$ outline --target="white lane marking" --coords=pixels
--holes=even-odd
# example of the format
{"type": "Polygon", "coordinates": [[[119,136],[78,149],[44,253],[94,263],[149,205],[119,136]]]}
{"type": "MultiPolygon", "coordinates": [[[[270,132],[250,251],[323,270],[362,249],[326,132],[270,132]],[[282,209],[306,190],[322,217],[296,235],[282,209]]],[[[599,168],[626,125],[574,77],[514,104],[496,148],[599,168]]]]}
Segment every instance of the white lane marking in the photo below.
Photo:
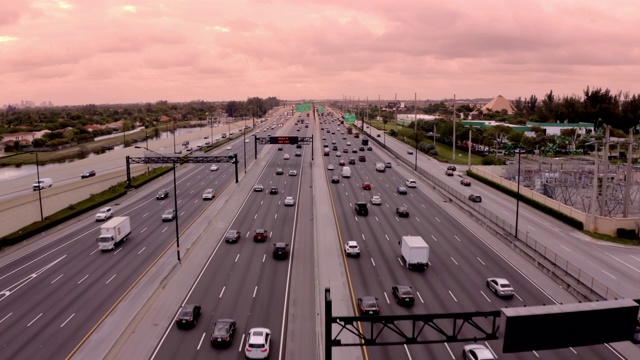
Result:
{"type": "Polygon", "coordinates": [[[478,257],[477,256],[478,261],[482,263],[482,264],[486,266],[486,264],[478,257]]]}
{"type": "Polygon", "coordinates": [[[122,247],[121,247],[112,254],[115,255],[122,250],[122,247]]]}
{"type": "Polygon", "coordinates": [[[601,270],[602,272],[614,279],[616,279],[614,276],[604,270],[601,270]]]}
{"type": "Polygon", "coordinates": [[[64,258],[66,255],[62,256],[62,257],[40,269],[7,288],[0,293],[0,301],[4,300],[4,299],[35,278],[64,258]]]}
{"type": "Polygon", "coordinates": [[[10,316],[12,315],[12,312],[10,313],[0,320],[0,324],[1,323],[5,320],[10,316]]]}
{"type": "Polygon", "coordinates": [[[169,227],[165,227],[162,231],[163,232],[165,232],[168,228],[169,227]]]}
{"type": "Polygon", "coordinates": [[[404,346],[407,356],[409,360],[412,360],[412,358],[410,354],[407,345],[406,347],[406,343],[404,346]]]}
{"type": "Polygon", "coordinates": [[[376,266],[373,258],[370,258],[372,263],[374,267],[376,266]]]}
{"type": "Polygon", "coordinates": [[[481,293],[485,298],[488,302],[492,302],[491,301],[482,290],[480,291],[481,293]]]}
{"type": "Polygon", "coordinates": [[[431,234],[432,239],[436,241],[437,242],[438,241],[433,234],[432,236],[431,234]]]}
{"type": "Polygon", "coordinates": [[[239,255],[241,254],[237,254],[237,255],[234,262],[237,262],[239,258],[239,255]]]}
{"type": "Polygon", "coordinates": [[[263,203],[263,201],[261,201],[260,204],[261,206],[263,203]]]}
{"type": "Polygon", "coordinates": [[[495,358],[497,359],[498,358],[495,352],[488,343],[488,342],[485,341],[485,344],[487,348],[491,351],[494,357],[495,358]]]}
{"type": "Polygon", "coordinates": [[[376,221],[380,222],[379,221],[379,218],[378,220],[377,216],[375,216],[376,221]]]}
{"type": "Polygon", "coordinates": [[[401,258],[397,257],[399,258],[397,258],[400,264],[400,265],[404,266],[403,262],[402,262],[401,258]]]}
{"type": "Polygon", "coordinates": [[[448,291],[451,296],[454,300],[456,303],[457,301],[457,300],[454,295],[453,295],[451,291],[448,291]]]}
{"type": "Polygon", "coordinates": [[[266,253],[265,255],[264,253],[262,262],[264,263],[266,259],[266,253]]]}
{"type": "Polygon", "coordinates": [[[577,354],[577,352],[571,347],[568,348],[573,352],[575,353],[573,354],[577,354]]]}
{"type": "Polygon", "coordinates": [[[145,228],[140,231],[140,235],[141,234],[147,230],[146,226],[145,228]]]}
{"type": "Polygon", "coordinates": [[[143,247],[138,253],[139,254],[141,254],[146,248],[147,247],[143,247]]]}
{"type": "Polygon", "coordinates": [[[257,291],[257,286],[255,286],[253,294],[253,298],[255,298],[257,291]]]}
{"type": "Polygon", "coordinates": [[[421,222],[419,218],[417,216],[416,219],[418,222],[421,222]]]}
{"type": "Polygon", "coordinates": [[[435,219],[439,222],[441,222],[436,216],[435,219]]]}
{"type": "Polygon", "coordinates": [[[278,216],[277,212],[274,217],[274,219],[277,219],[277,214],[278,216]]]}
{"type": "Polygon", "coordinates": [[[363,240],[366,240],[364,234],[361,234],[363,240]]]}
{"type": "Polygon", "coordinates": [[[389,241],[389,237],[385,234],[385,237],[387,241],[389,241]]]}
{"type": "Polygon", "coordinates": [[[424,208],[425,208],[427,207],[423,204],[420,205],[424,208]]]}
{"type": "Polygon", "coordinates": [[[533,354],[538,358],[540,357],[535,350],[532,350],[533,354]]]}
{"type": "Polygon", "coordinates": [[[200,350],[202,344],[206,334],[206,333],[207,332],[203,333],[197,347],[197,350],[200,350]]]}
{"type": "Polygon", "coordinates": [[[147,213],[146,213],[142,216],[145,217],[149,214],[147,213]]]}
{"type": "Polygon", "coordinates": [[[89,274],[85,275],[77,284],[79,284],[83,282],[89,275],[89,274]]]}
{"type": "Polygon", "coordinates": [[[625,262],[610,254],[605,252],[605,254],[609,256],[623,264],[636,271],[636,272],[640,272],[640,269],[638,269],[625,262]]]}
{"type": "Polygon", "coordinates": [[[562,245],[560,245],[562,248],[570,252],[572,251],[572,250],[562,245]]]}
{"type": "Polygon", "coordinates": [[[458,266],[459,265],[456,260],[452,257],[451,256],[451,260],[458,266]]]}
{"type": "Polygon", "coordinates": [[[460,243],[461,241],[455,234],[454,236],[460,243]]]}
{"type": "Polygon", "coordinates": [[[384,204],[388,207],[389,207],[389,204],[388,203],[384,204]]]}
{"type": "Polygon", "coordinates": [[[639,261],[640,261],[640,258],[637,257],[633,255],[630,255],[631,257],[639,261]]]}
{"type": "Polygon", "coordinates": [[[514,292],[514,295],[522,302],[523,302],[522,298],[521,297],[520,298],[518,294],[514,292]]]}
{"type": "Polygon", "coordinates": [[[244,342],[245,335],[243,332],[242,336],[239,346],[238,351],[242,351],[243,346],[244,342]]]}
{"type": "Polygon", "coordinates": [[[62,274],[60,275],[54,279],[51,283],[52,284],[62,277],[64,275],[62,274]]]}
{"type": "Polygon", "coordinates": [[[384,295],[386,300],[389,305],[390,303],[390,302],[387,294],[385,290],[384,295]]]}
{"type": "Polygon", "coordinates": [[[395,219],[399,222],[399,219],[396,215],[395,219]]]}
{"type": "Polygon", "coordinates": [[[107,284],[116,277],[117,274],[114,274],[111,278],[110,277],[106,283],[107,284]]]}
{"type": "Polygon", "coordinates": [[[452,352],[447,343],[444,343],[445,346],[449,352],[450,355],[452,359],[455,359],[455,357],[452,352]]]}
{"type": "Polygon", "coordinates": [[[424,303],[424,301],[419,292],[417,290],[416,293],[421,302],[424,303]]]}
{"type": "Polygon", "coordinates": [[[27,326],[28,328],[31,325],[44,314],[42,313],[40,313],[37,317],[32,320],[27,326]]]}
{"type": "Polygon", "coordinates": [[[90,253],[90,255],[92,255],[100,249],[98,249],[96,248],[95,250],[90,253]]]}
{"type": "Polygon", "coordinates": [[[356,223],[358,221],[358,217],[355,217],[356,223]]]}
{"type": "Polygon", "coordinates": [[[254,217],[255,220],[257,217],[257,212],[254,217]]]}
{"type": "Polygon", "coordinates": [[[219,298],[222,298],[224,292],[226,288],[226,287],[227,286],[223,287],[219,295],[219,298]]]}
{"type": "Polygon", "coordinates": [[[250,234],[250,232],[248,231],[245,237],[248,238],[250,234]]]}
{"type": "Polygon", "coordinates": [[[60,329],[61,328],[69,321],[74,317],[75,313],[73,314],[66,320],[60,325],[60,329]]]}

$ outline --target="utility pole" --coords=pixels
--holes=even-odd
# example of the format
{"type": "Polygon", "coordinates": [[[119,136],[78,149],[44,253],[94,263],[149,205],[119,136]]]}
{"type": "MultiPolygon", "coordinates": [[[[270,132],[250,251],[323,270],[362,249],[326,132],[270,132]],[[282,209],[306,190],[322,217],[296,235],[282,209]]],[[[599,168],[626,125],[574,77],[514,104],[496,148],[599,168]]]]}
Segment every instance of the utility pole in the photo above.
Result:
{"type": "Polygon", "coordinates": [[[417,116],[417,93],[414,93],[415,110],[414,117],[414,136],[415,150],[415,154],[414,171],[417,171],[417,161],[418,147],[417,126],[417,121],[418,123],[417,116]]]}
{"type": "Polygon", "coordinates": [[[607,189],[608,167],[609,163],[608,160],[608,155],[610,128],[608,125],[605,125],[605,142],[603,150],[603,154],[602,169],[603,174],[602,183],[601,199],[600,216],[606,216],[606,205],[607,189]]]}
{"type": "Polygon", "coordinates": [[[588,230],[595,233],[595,225],[596,207],[598,203],[597,196],[598,183],[599,171],[598,151],[598,147],[597,140],[594,139],[595,150],[594,163],[594,169],[593,184],[590,208],[590,218],[591,226],[588,230]]]}
{"type": "Polygon", "coordinates": [[[624,198],[623,217],[627,218],[629,214],[630,190],[631,184],[633,180],[632,169],[632,162],[633,140],[633,127],[629,129],[629,143],[627,155],[627,162],[625,179],[624,198]]]}
{"type": "Polygon", "coordinates": [[[470,128],[469,132],[468,149],[468,170],[470,170],[471,164],[471,157],[472,139],[472,131],[470,128]]]}
{"type": "Polygon", "coordinates": [[[455,108],[456,100],[456,96],[454,93],[453,102],[453,143],[452,154],[453,160],[455,163],[456,155],[456,117],[455,108]]]}

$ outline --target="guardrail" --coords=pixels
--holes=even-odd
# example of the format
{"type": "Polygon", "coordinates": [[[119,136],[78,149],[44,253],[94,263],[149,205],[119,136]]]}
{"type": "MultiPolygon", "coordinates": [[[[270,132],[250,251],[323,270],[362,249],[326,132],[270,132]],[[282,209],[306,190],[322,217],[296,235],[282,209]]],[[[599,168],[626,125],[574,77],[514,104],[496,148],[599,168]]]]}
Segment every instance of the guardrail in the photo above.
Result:
{"type": "MultiPolygon", "coordinates": [[[[604,284],[580,269],[580,268],[547,247],[525,232],[519,230],[517,239],[514,235],[515,226],[477,203],[470,203],[466,195],[460,192],[447,183],[429,173],[421,167],[417,167],[417,173],[456,200],[471,207],[483,218],[506,232],[501,235],[502,239],[531,256],[538,265],[543,266],[555,276],[562,279],[568,276],[571,280],[564,280],[567,285],[571,287],[586,299],[593,301],[599,299],[619,299],[623,297],[604,284]],[[585,293],[583,289],[589,292],[585,293]]],[[[392,149],[386,147],[387,151],[410,168],[414,169],[414,163],[392,149]]],[[[380,146],[384,146],[382,142],[359,128],[362,136],[366,136],[380,146]]]]}

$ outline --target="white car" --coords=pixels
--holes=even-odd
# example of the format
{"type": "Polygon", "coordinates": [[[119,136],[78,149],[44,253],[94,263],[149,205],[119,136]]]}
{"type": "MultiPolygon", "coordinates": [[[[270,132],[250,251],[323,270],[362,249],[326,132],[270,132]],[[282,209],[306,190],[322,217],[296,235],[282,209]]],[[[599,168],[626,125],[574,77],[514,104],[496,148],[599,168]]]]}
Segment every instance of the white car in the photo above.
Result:
{"type": "Polygon", "coordinates": [[[346,144],[347,147],[350,147],[351,145],[350,141],[349,143],[348,141],[346,144]]]}
{"type": "Polygon", "coordinates": [[[294,206],[295,204],[295,199],[291,196],[287,196],[284,201],[284,205],[287,206],[294,206]]]}
{"type": "Polygon", "coordinates": [[[251,140],[247,139],[246,138],[245,143],[250,143],[250,141],[251,140]]]}
{"type": "Polygon", "coordinates": [[[231,146],[227,146],[226,149],[227,150],[232,150],[232,147],[231,146]]]}
{"type": "Polygon", "coordinates": [[[372,196],[370,201],[372,205],[381,205],[382,203],[380,196],[374,195],[376,196],[372,196]]]}
{"type": "Polygon", "coordinates": [[[213,189],[206,189],[202,196],[202,199],[205,200],[213,200],[214,196],[215,198],[215,193],[213,189]]]}
{"type": "Polygon", "coordinates": [[[95,216],[95,220],[98,221],[105,221],[113,216],[113,209],[110,207],[103,207],[105,208],[101,208],[95,216]]]}
{"type": "Polygon", "coordinates": [[[332,164],[330,164],[327,166],[327,170],[334,170],[335,168],[336,167],[332,164]]]}
{"type": "Polygon", "coordinates": [[[502,278],[489,278],[486,282],[487,287],[499,297],[512,297],[514,294],[514,289],[506,279],[502,278]]]}
{"type": "Polygon", "coordinates": [[[411,188],[415,188],[417,187],[417,183],[416,180],[412,179],[407,179],[405,182],[406,187],[411,188]]]}
{"type": "Polygon", "coordinates": [[[492,351],[491,351],[484,346],[477,344],[471,344],[463,346],[463,358],[469,360],[492,360],[496,359],[492,351]]]}
{"type": "Polygon", "coordinates": [[[375,165],[376,171],[381,172],[385,172],[386,170],[386,168],[385,164],[380,162],[381,163],[376,163],[376,167],[375,165]]]}
{"type": "Polygon", "coordinates": [[[348,241],[345,245],[345,250],[346,256],[350,256],[359,257],[360,255],[360,251],[358,243],[355,241],[348,241]]]}
{"type": "Polygon", "coordinates": [[[210,171],[217,171],[219,170],[219,166],[215,164],[213,164],[212,166],[211,164],[210,171]]]}
{"type": "Polygon", "coordinates": [[[292,169],[292,170],[289,171],[288,175],[291,176],[297,176],[297,171],[292,169]]]}
{"type": "Polygon", "coordinates": [[[284,154],[283,158],[284,160],[288,160],[290,159],[290,155],[288,154],[284,154]]]}
{"type": "Polygon", "coordinates": [[[253,189],[256,192],[262,192],[264,189],[263,185],[259,184],[256,184],[253,189]]]}
{"type": "Polygon", "coordinates": [[[249,359],[263,359],[268,358],[270,350],[270,346],[271,334],[270,330],[266,328],[251,328],[247,334],[247,339],[245,347],[245,357],[249,359]]]}

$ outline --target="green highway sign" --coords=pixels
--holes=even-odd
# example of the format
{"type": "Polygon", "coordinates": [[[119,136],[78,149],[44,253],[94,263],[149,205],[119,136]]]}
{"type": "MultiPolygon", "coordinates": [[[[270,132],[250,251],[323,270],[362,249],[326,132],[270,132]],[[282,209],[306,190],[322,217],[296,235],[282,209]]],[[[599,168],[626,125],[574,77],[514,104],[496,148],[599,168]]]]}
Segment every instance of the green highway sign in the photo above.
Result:
{"type": "Polygon", "coordinates": [[[355,123],[356,118],[355,115],[356,114],[346,113],[345,112],[344,119],[345,123],[355,123]]]}
{"type": "Polygon", "coordinates": [[[296,104],[296,112],[302,112],[311,111],[311,104],[306,103],[304,104],[296,104]]]}
{"type": "Polygon", "coordinates": [[[325,111],[324,107],[319,107],[318,109],[318,113],[324,113],[325,111]]]}

